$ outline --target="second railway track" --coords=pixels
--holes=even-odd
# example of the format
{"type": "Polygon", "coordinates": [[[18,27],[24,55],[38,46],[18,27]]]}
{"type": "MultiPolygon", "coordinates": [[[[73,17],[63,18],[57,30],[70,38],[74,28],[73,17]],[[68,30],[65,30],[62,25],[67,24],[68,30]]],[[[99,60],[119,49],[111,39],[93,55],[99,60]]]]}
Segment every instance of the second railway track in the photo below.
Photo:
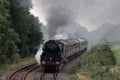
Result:
{"type": "MultiPolygon", "coordinates": [[[[27,80],[27,78],[28,74],[34,71],[40,70],[40,66],[36,63],[29,65],[17,70],[13,72],[8,75],[7,80],[27,80]]],[[[28,80],[29,80],[29,79],[28,78],[28,80]]]]}

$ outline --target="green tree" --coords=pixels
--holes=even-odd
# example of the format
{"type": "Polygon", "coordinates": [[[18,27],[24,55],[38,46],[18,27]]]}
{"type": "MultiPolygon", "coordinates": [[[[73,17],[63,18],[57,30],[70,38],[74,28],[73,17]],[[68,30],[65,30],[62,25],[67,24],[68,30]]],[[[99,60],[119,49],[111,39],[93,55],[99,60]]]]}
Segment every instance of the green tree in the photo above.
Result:
{"type": "Polygon", "coordinates": [[[35,54],[38,49],[38,47],[40,44],[41,42],[42,44],[42,38],[43,36],[41,32],[40,27],[41,25],[36,17],[35,17],[29,12],[32,6],[30,3],[30,0],[11,0],[11,11],[12,21],[13,27],[15,30],[19,35],[19,37],[21,41],[22,42],[18,43],[18,48],[20,49],[19,54],[20,52],[20,56],[24,58],[25,57],[30,56],[34,54],[35,54]]]}
{"type": "Polygon", "coordinates": [[[29,12],[32,7],[30,0],[0,0],[0,64],[9,63],[18,62],[20,58],[20,57],[24,57],[22,58],[29,56],[34,55],[38,49],[38,47],[42,42],[42,37],[43,37],[42,33],[40,29],[41,24],[39,22],[38,18],[35,17],[29,12]]]}
{"type": "Polygon", "coordinates": [[[8,0],[0,0],[0,56],[1,56],[0,60],[0,64],[2,64],[8,62],[8,63],[11,62],[11,56],[14,54],[18,53],[18,49],[16,44],[19,40],[19,37],[17,36],[19,36],[11,26],[12,26],[10,18],[11,18],[10,13],[9,15],[10,4],[8,0]]]}

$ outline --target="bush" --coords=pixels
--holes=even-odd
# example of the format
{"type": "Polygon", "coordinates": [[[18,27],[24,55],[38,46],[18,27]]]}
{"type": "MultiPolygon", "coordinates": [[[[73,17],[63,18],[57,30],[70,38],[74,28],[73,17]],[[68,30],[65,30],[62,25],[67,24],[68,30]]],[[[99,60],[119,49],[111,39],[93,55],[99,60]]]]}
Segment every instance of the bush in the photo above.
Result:
{"type": "Polygon", "coordinates": [[[113,51],[112,51],[110,46],[107,44],[101,44],[103,45],[98,45],[93,47],[89,53],[92,54],[90,55],[94,57],[90,57],[94,60],[96,60],[97,57],[97,61],[94,62],[99,62],[100,65],[104,66],[111,65],[115,65],[115,59],[113,51]]]}
{"type": "Polygon", "coordinates": [[[84,54],[81,58],[78,66],[79,66],[80,71],[85,75],[86,75],[91,78],[93,79],[91,80],[115,80],[119,77],[117,75],[116,79],[114,76],[116,75],[112,75],[108,73],[110,72],[106,69],[108,68],[103,68],[104,66],[108,67],[106,66],[111,66],[115,65],[115,58],[113,53],[109,45],[107,44],[103,44],[101,45],[97,45],[91,48],[91,51],[84,54]]]}
{"type": "Polygon", "coordinates": [[[0,65],[6,63],[7,61],[7,59],[5,55],[1,55],[0,58],[0,65]]]}
{"type": "Polygon", "coordinates": [[[70,75],[69,78],[69,80],[77,80],[76,76],[74,75],[70,75]]]}
{"type": "Polygon", "coordinates": [[[76,65],[72,67],[70,71],[70,74],[75,74],[76,71],[77,73],[78,68],[79,70],[78,65],[77,67],[76,65]]]}
{"type": "Polygon", "coordinates": [[[20,60],[20,56],[17,52],[16,54],[13,54],[11,58],[12,59],[12,63],[18,63],[20,60]]]}
{"type": "Polygon", "coordinates": [[[89,68],[89,67],[94,65],[98,66],[102,66],[115,65],[115,58],[113,53],[110,47],[108,46],[110,45],[104,45],[106,44],[102,45],[99,45],[98,47],[98,45],[92,48],[91,51],[83,55],[81,59],[80,60],[79,67],[89,68]]]}

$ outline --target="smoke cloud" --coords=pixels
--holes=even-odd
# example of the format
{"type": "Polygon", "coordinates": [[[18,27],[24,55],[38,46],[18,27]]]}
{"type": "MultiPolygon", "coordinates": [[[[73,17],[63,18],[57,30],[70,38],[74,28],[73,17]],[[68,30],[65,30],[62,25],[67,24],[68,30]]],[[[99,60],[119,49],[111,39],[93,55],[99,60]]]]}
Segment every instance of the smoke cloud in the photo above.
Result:
{"type": "Polygon", "coordinates": [[[49,25],[49,28],[48,33],[50,38],[56,36],[54,35],[58,32],[57,31],[59,28],[64,26],[72,22],[73,22],[74,18],[74,14],[73,16],[74,13],[72,9],[70,9],[70,6],[68,1],[65,1],[65,2],[61,0],[50,0],[52,1],[46,0],[37,0],[34,2],[38,4],[39,2],[39,8],[40,6],[42,11],[39,12],[43,12],[45,16],[44,17],[45,21],[46,19],[47,25],[48,27],[49,25]]]}
{"type": "Polygon", "coordinates": [[[50,35],[51,35],[55,34],[57,29],[58,29],[64,25],[68,24],[74,21],[79,23],[83,26],[87,28],[88,30],[92,30],[97,28],[101,25],[105,23],[110,23],[115,24],[119,22],[120,22],[120,0],[103,0],[105,1],[97,0],[33,0],[34,7],[33,9],[33,13],[40,17],[41,21],[43,21],[45,24],[46,22],[49,27],[49,31],[50,35]]]}

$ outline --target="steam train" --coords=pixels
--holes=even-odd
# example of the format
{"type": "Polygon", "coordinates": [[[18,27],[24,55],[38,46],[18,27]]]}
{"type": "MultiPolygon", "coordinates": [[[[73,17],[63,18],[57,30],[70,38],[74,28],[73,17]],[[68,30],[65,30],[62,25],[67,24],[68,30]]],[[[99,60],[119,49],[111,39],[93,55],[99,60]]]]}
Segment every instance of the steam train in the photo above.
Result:
{"type": "Polygon", "coordinates": [[[43,46],[43,50],[41,51],[43,51],[41,56],[41,60],[39,61],[41,61],[41,65],[43,69],[44,72],[47,73],[54,73],[59,72],[60,69],[62,65],[74,59],[80,55],[87,50],[87,46],[88,44],[87,40],[83,39],[69,39],[63,40],[65,39],[61,39],[57,40],[48,40],[43,46]]]}

